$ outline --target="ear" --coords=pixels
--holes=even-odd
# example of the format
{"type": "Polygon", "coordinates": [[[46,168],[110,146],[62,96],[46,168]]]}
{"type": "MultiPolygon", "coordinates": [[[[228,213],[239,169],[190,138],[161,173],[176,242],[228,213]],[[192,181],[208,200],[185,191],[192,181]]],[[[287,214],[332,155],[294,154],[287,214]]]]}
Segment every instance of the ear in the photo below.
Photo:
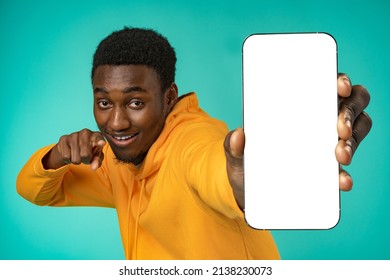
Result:
{"type": "Polygon", "coordinates": [[[178,100],[178,88],[176,84],[174,83],[172,83],[165,93],[165,103],[167,106],[168,112],[170,112],[178,100]]]}

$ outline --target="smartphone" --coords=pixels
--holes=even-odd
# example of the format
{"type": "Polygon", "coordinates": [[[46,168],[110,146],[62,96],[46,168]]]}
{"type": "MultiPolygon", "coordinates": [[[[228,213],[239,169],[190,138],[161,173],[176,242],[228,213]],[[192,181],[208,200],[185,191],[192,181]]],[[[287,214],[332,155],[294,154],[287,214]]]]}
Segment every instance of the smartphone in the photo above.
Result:
{"type": "Polygon", "coordinates": [[[339,166],[335,156],[335,148],[338,142],[337,127],[338,108],[337,79],[337,44],[335,38],[326,33],[287,33],[285,34],[253,34],[245,39],[242,50],[243,88],[243,124],[245,135],[244,168],[245,203],[245,219],[250,226],[257,229],[329,229],[337,225],[340,215],[339,166]]]}

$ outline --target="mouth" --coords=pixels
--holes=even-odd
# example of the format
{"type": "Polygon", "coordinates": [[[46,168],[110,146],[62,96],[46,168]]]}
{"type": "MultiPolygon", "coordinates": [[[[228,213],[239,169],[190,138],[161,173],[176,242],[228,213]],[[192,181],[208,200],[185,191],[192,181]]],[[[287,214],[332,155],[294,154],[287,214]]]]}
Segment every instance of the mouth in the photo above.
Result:
{"type": "Polygon", "coordinates": [[[117,146],[126,146],[134,142],[139,134],[140,133],[135,133],[133,134],[117,136],[119,135],[112,135],[110,134],[108,135],[111,139],[113,143],[117,146]]]}

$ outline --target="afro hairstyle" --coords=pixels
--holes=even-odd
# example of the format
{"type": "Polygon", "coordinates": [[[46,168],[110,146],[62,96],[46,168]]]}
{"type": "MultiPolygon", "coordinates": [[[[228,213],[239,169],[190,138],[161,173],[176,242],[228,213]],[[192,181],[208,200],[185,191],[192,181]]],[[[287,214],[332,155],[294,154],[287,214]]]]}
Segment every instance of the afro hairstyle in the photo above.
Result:
{"type": "Polygon", "coordinates": [[[160,77],[162,91],[166,90],[174,81],[175,75],[176,56],[174,50],[166,38],[152,29],[133,28],[125,27],[121,30],[115,31],[101,41],[97,48],[93,57],[93,63],[91,75],[92,80],[97,67],[101,65],[145,65],[154,69],[160,77]]]}

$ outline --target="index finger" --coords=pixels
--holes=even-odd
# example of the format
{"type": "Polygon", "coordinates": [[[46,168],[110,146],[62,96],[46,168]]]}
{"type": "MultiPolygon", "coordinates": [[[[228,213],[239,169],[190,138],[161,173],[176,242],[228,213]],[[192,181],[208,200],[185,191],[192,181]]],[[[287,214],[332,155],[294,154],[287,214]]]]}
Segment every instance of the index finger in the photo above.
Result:
{"type": "Polygon", "coordinates": [[[101,165],[104,158],[104,155],[102,150],[106,143],[105,139],[104,138],[101,133],[97,132],[96,131],[92,137],[92,148],[93,154],[91,162],[91,169],[96,171],[101,165]]]}
{"type": "Polygon", "coordinates": [[[103,147],[104,147],[105,143],[103,136],[98,132],[93,132],[87,129],[83,129],[85,130],[80,131],[80,145],[79,143],[80,149],[80,153],[82,161],[85,164],[91,164],[92,161],[95,156],[100,154],[103,147]]]}

